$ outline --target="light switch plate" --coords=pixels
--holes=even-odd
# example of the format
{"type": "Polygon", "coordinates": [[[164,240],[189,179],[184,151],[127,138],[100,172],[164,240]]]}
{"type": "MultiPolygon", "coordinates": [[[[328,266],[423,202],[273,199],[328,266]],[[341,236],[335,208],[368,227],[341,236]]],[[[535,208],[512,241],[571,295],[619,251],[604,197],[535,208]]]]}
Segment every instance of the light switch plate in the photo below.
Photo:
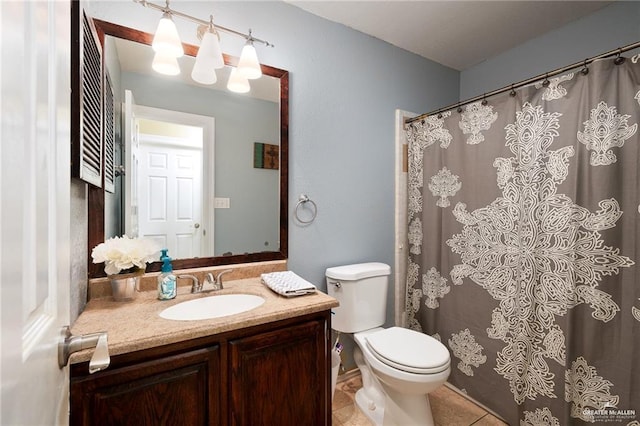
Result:
{"type": "Polygon", "coordinates": [[[214,208],[230,208],[230,199],[228,198],[223,198],[215,197],[214,200],[214,208]]]}

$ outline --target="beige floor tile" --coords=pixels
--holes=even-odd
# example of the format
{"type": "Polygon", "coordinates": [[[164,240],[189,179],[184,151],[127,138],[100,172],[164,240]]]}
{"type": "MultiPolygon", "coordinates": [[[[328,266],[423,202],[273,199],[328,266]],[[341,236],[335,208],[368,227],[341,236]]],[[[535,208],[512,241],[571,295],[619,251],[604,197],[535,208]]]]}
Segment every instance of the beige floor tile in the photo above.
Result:
{"type": "MultiPolygon", "coordinates": [[[[508,426],[508,425],[449,388],[443,386],[428,396],[429,397],[436,426],[508,426]]],[[[373,426],[372,422],[360,411],[355,402],[355,392],[363,386],[359,375],[347,380],[337,383],[333,403],[333,425],[338,426],[373,426]]]]}
{"type": "Polygon", "coordinates": [[[357,375],[347,380],[337,383],[333,403],[333,414],[334,424],[342,426],[373,426],[372,422],[360,411],[355,402],[355,394],[362,386],[361,376],[357,375]]]}
{"type": "Polygon", "coordinates": [[[354,403],[341,409],[333,412],[333,417],[337,419],[342,425],[347,426],[375,426],[369,420],[359,409],[354,403]]]}
{"type": "Polygon", "coordinates": [[[347,392],[352,392],[350,393],[355,394],[356,391],[362,387],[362,378],[359,374],[355,376],[338,384],[337,387],[339,386],[344,390],[347,392]]]}
{"type": "Polygon", "coordinates": [[[344,390],[341,386],[337,385],[334,394],[332,402],[332,411],[336,411],[354,403],[354,392],[349,392],[348,389],[344,390]]]}
{"type": "Polygon", "coordinates": [[[457,393],[444,386],[429,395],[431,405],[435,423],[442,426],[469,426],[480,419],[487,414],[484,410],[457,393]]]}

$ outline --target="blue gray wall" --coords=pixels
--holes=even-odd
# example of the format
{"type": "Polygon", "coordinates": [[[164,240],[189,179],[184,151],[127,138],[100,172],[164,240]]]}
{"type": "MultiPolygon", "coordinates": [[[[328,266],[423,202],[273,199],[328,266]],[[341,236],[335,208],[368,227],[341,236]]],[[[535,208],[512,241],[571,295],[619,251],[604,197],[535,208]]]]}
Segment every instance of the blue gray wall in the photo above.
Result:
{"type": "Polygon", "coordinates": [[[640,1],[618,1],[592,14],[522,44],[512,49],[461,72],[460,81],[460,100],[465,100],[544,73],[600,54],[640,40],[640,1]]]}

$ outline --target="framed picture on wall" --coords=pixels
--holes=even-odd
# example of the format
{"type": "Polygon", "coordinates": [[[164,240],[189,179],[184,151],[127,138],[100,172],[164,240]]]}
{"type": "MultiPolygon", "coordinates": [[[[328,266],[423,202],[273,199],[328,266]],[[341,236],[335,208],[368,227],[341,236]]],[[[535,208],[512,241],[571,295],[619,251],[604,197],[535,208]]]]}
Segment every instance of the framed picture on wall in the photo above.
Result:
{"type": "Polygon", "coordinates": [[[255,142],[254,145],[254,168],[271,169],[279,170],[279,146],[277,145],[255,142]]]}

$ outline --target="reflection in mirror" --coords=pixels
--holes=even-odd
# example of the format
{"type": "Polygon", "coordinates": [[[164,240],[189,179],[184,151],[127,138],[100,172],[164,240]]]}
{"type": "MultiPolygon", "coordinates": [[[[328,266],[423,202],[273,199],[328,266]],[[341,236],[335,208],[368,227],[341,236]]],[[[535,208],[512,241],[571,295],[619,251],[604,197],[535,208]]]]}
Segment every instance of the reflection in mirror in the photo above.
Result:
{"type": "MultiPolygon", "coordinates": [[[[218,82],[214,85],[200,85],[190,78],[198,47],[185,45],[186,56],[179,58],[181,73],[177,76],[160,75],[151,69],[153,54],[150,45],[151,35],[97,20],[96,27],[102,34],[105,67],[113,83],[117,115],[121,117],[122,127],[116,126],[116,140],[121,142],[116,150],[116,164],[123,164],[114,194],[105,193],[102,235],[92,235],[94,215],[89,215],[89,243],[124,234],[155,238],[176,260],[174,268],[192,267],[287,258],[287,175],[288,75],[285,71],[263,65],[263,78],[251,81],[251,92],[242,95],[229,92],[225,87],[231,65],[216,71],[218,82]],[[277,168],[263,166],[277,163],[277,168]]],[[[233,64],[236,59],[225,55],[227,64],[233,64]]],[[[159,265],[151,265],[147,270],[156,270],[159,265]]]]}

